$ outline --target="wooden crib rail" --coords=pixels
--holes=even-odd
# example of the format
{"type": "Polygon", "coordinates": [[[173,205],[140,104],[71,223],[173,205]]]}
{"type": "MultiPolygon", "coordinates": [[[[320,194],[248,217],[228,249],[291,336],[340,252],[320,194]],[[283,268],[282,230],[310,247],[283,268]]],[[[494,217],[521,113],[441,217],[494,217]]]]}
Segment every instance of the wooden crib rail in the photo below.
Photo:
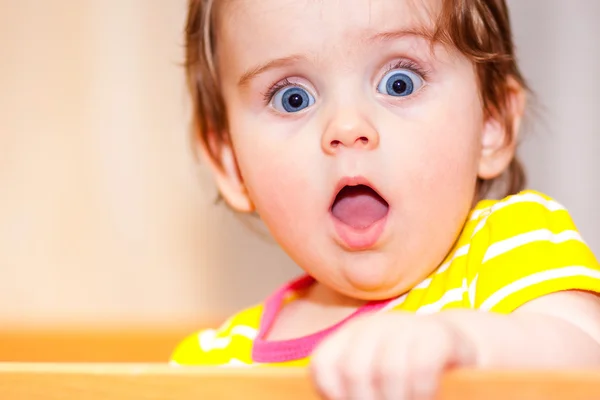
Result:
{"type": "MultiPolygon", "coordinates": [[[[207,368],[173,367],[161,364],[88,364],[16,363],[0,363],[0,398],[4,400],[56,400],[61,399],[114,400],[118,399],[139,400],[162,399],[212,399],[310,400],[318,398],[311,385],[306,370],[289,368],[207,368]]],[[[438,396],[439,400],[520,400],[600,400],[600,371],[581,371],[563,372],[537,371],[510,372],[459,370],[444,375],[438,396]]]]}

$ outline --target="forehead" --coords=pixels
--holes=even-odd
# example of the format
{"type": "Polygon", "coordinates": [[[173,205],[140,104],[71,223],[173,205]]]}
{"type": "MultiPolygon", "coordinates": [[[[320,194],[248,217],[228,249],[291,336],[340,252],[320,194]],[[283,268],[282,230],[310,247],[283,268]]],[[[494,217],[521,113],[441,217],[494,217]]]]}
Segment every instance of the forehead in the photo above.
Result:
{"type": "Polygon", "coordinates": [[[218,15],[217,47],[226,52],[228,57],[234,57],[244,63],[286,56],[292,53],[319,53],[330,54],[332,50],[352,51],[367,38],[382,32],[402,31],[431,32],[434,28],[437,15],[441,6],[441,0],[228,0],[221,5],[218,15]],[[253,52],[248,49],[256,49],[260,51],[253,52]]]}

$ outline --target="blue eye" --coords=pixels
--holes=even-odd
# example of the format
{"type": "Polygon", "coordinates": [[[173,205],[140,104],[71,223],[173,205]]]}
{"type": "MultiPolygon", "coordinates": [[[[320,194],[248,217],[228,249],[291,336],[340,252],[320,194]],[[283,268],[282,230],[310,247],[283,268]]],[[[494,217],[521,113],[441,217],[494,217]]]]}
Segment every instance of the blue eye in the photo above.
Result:
{"type": "Polygon", "coordinates": [[[403,69],[396,69],[387,73],[380,82],[377,88],[378,92],[392,96],[401,97],[405,97],[410,95],[420,88],[423,84],[423,79],[417,74],[411,71],[403,69]]]}
{"type": "Polygon", "coordinates": [[[272,100],[272,104],[275,109],[281,112],[294,113],[313,105],[315,101],[314,97],[306,90],[298,86],[288,86],[277,91],[272,100]]]}

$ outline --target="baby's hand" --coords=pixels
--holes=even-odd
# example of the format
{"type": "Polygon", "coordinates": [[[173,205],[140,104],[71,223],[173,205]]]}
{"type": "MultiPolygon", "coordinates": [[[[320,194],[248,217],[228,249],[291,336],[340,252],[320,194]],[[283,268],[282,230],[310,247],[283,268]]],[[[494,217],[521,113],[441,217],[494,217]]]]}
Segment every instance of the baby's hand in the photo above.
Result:
{"type": "Polygon", "coordinates": [[[325,340],[314,352],[311,362],[311,374],[319,392],[327,399],[358,399],[362,400],[379,399],[425,399],[434,398],[441,374],[450,367],[462,366],[472,366],[475,362],[475,352],[473,348],[453,326],[438,316],[420,316],[394,312],[362,318],[352,322],[325,340]]]}

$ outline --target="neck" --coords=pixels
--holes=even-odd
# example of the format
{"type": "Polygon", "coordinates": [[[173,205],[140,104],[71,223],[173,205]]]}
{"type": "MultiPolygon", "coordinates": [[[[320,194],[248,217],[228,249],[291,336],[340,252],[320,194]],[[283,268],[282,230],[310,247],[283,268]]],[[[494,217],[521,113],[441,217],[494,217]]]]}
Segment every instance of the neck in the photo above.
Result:
{"type": "Polygon", "coordinates": [[[307,293],[306,299],[311,302],[322,307],[344,309],[356,309],[367,303],[368,301],[352,298],[333,290],[322,283],[316,282],[311,286],[307,293]]]}

